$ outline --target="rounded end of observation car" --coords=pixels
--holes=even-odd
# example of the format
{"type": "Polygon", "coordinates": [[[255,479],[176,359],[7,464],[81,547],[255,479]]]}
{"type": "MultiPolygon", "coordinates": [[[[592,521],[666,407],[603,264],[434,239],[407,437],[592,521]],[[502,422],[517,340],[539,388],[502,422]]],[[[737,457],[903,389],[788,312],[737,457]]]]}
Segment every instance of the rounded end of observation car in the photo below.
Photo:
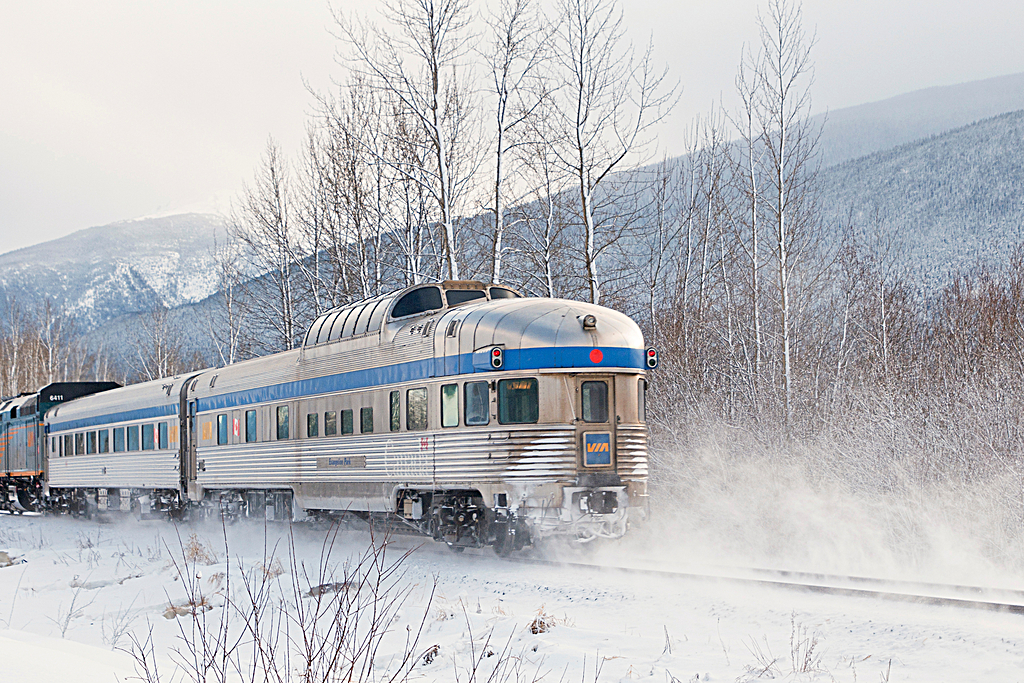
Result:
{"type": "Polygon", "coordinates": [[[598,305],[560,299],[532,298],[507,301],[493,301],[445,316],[435,330],[436,337],[456,338],[461,353],[474,352],[473,366],[479,370],[493,369],[492,350],[497,348],[502,350],[501,369],[512,370],[551,368],[603,369],[614,368],[645,370],[645,347],[642,331],[629,317],[619,312],[598,305]]]}

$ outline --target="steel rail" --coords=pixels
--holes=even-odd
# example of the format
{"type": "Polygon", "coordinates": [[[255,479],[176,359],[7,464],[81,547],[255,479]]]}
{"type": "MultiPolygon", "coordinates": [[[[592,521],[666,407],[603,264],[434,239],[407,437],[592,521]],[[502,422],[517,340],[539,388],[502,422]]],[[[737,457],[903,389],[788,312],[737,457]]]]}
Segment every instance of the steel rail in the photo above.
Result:
{"type": "Polygon", "coordinates": [[[1020,614],[1024,615],[1024,591],[981,587],[879,579],[855,576],[842,576],[792,571],[755,568],[732,568],[733,574],[719,574],[654,568],[620,566],[524,557],[510,557],[509,561],[516,563],[610,573],[641,574],[671,579],[683,579],[755,585],[798,591],[833,595],[882,599],[929,605],[954,607],[1020,614]],[[738,572],[751,572],[753,576],[741,576],[738,572]],[[922,592],[921,588],[930,589],[930,593],[922,592]],[[845,582],[857,585],[839,585],[845,582]],[[936,595],[943,591],[951,594],[936,595]],[[982,599],[987,595],[993,599],[982,599]]]}

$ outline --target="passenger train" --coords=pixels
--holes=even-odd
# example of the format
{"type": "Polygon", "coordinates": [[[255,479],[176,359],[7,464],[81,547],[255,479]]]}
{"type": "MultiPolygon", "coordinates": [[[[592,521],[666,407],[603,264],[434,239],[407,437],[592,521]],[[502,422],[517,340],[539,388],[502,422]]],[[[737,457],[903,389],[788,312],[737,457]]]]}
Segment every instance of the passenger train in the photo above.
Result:
{"type": "Polygon", "coordinates": [[[550,298],[524,298],[510,289],[469,280],[426,284],[330,310],[312,323],[299,348],[222,367],[124,387],[104,383],[58,384],[0,405],[0,470],[5,490],[4,505],[13,510],[50,509],[84,515],[95,509],[130,511],[139,516],[215,514],[289,520],[309,516],[384,517],[460,549],[490,545],[505,553],[551,535],[585,541],[623,536],[630,521],[646,515],[648,466],[645,397],[648,370],[657,365],[657,352],[645,348],[640,328],[626,315],[596,305],[550,298]]]}

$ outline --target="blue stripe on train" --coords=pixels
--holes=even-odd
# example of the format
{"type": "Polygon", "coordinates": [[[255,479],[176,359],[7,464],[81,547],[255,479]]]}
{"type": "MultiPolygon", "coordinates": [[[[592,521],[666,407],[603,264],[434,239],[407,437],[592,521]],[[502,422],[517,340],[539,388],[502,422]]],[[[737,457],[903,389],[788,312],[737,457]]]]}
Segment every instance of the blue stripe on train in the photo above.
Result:
{"type": "Polygon", "coordinates": [[[71,430],[116,422],[129,421],[139,421],[148,419],[172,416],[178,416],[178,405],[177,400],[175,403],[120,412],[94,417],[49,424],[49,431],[60,431],[71,430]]]}
{"type": "MultiPolygon", "coordinates": [[[[432,359],[427,359],[278,384],[199,399],[196,406],[199,412],[223,410],[261,403],[288,400],[304,396],[311,396],[453,375],[492,371],[490,367],[474,367],[474,353],[432,359]]],[[[602,360],[597,364],[590,358],[595,347],[546,347],[505,350],[503,370],[528,370],[546,368],[644,368],[644,352],[640,349],[609,347],[601,348],[602,360]]],[[[52,424],[51,431],[63,431],[116,422],[138,420],[175,415],[179,406],[175,404],[135,410],[52,424]]]]}

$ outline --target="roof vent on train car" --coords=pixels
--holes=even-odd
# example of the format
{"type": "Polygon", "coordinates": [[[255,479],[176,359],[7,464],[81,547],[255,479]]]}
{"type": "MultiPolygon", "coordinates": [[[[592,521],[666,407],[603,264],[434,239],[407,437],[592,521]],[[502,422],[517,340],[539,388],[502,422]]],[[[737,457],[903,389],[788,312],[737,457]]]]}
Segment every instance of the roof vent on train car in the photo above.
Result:
{"type": "Polygon", "coordinates": [[[596,316],[589,314],[582,317],[582,326],[584,330],[591,331],[595,330],[597,326],[597,321],[596,316]]]}

